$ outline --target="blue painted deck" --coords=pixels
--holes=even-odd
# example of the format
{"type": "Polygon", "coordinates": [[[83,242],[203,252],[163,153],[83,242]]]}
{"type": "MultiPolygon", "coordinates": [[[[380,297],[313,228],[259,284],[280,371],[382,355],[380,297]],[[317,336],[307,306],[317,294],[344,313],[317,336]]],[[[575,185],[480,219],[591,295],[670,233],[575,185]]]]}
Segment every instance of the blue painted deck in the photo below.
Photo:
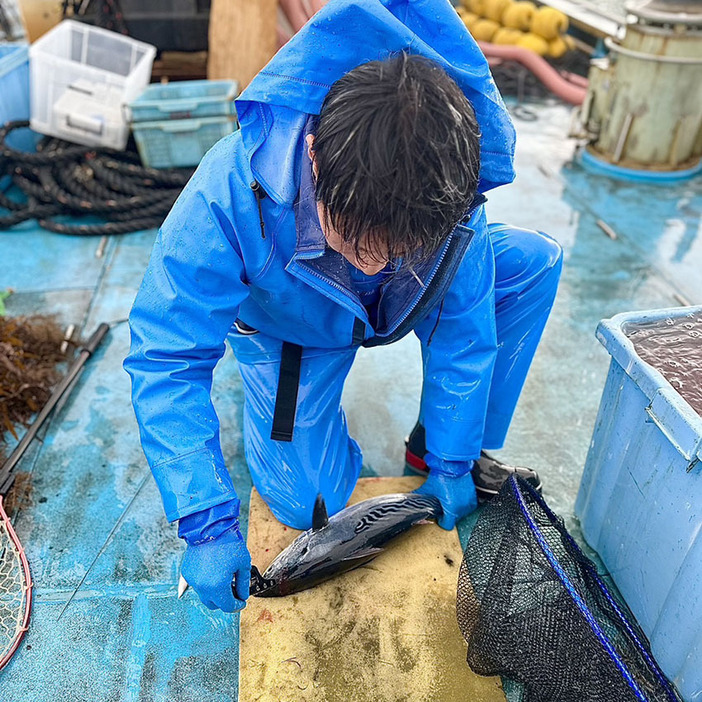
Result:
{"type": "MultiPolygon", "coordinates": [[[[14,523],[27,549],[35,580],[35,605],[28,635],[20,650],[0,678],[0,698],[5,702],[153,701],[222,702],[237,699],[238,657],[238,617],[206,611],[191,593],[179,602],[175,595],[182,548],[174,527],[168,525],[141,451],[129,398],[129,381],[120,364],[128,348],[127,314],[145,267],[155,232],[149,231],[111,239],[102,258],[95,258],[98,238],[68,238],[40,231],[30,223],[10,233],[0,233],[0,287],[16,290],[7,303],[9,313],[55,313],[65,323],[81,323],[89,334],[102,321],[114,323],[111,333],[87,369],[71,399],[51,423],[43,444],[36,444],[18,470],[31,472],[30,487],[14,523]],[[85,573],[86,580],[66,606],[85,573]]],[[[518,121],[517,182],[490,195],[488,219],[543,229],[558,238],[565,250],[565,269],[554,311],[522,396],[503,457],[541,470],[547,500],[577,535],[573,506],[608,365],[608,356],[593,336],[598,321],[619,312],[675,306],[682,297],[692,303],[702,303],[702,177],[683,185],[653,186],[629,185],[586,173],[572,158],[575,144],[566,138],[570,109],[546,103],[536,108],[537,121],[518,121]],[[610,240],[596,222],[603,219],[619,236],[610,240]]],[[[417,343],[411,337],[391,347],[365,350],[359,355],[344,392],[350,428],[365,450],[367,475],[394,475],[403,473],[403,438],[416,420],[421,379],[417,343]]],[[[246,511],[251,482],[243,458],[241,423],[242,387],[230,353],[216,370],[213,394],[221,421],[223,451],[246,511]]],[[[471,519],[460,530],[465,540],[471,519]]]]}

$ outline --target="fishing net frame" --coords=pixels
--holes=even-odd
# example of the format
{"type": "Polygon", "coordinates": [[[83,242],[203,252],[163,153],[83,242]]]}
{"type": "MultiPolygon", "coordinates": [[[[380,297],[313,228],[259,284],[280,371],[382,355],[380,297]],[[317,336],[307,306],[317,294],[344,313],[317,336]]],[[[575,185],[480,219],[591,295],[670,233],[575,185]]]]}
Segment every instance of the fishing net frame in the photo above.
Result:
{"type": "Polygon", "coordinates": [[[606,699],[621,702],[680,702],[680,698],[652,656],[647,638],[629,611],[612,595],[593,563],[584,555],[559,518],[550,509],[541,495],[519,476],[511,476],[494,500],[485,506],[471,534],[460,569],[457,594],[457,614],[459,626],[468,645],[467,660],[473,671],[482,675],[500,675],[524,685],[523,702],[599,702],[606,699]]]}
{"type": "Polygon", "coordinates": [[[2,495],[0,498],[0,671],[6,666],[18,648],[27,630],[31,613],[33,584],[29,564],[23,547],[4,508],[2,495]]]}

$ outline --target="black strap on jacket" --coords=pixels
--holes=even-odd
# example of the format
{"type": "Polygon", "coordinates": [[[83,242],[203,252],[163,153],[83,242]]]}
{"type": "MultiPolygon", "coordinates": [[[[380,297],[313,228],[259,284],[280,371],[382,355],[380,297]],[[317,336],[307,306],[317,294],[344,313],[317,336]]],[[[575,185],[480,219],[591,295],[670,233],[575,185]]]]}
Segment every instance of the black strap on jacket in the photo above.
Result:
{"type": "Polygon", "coordinates": [[[282,347],[279,377],[271,435],[271,440],[288,442],[292,441],[297,403],[302,352],[302,346],[284,341],[282,347]]]}
{"type": "Polygon", "coordinates": [[[352,341],[353,345],[361,345],[365,338],[365,323],[359,318],[355,316],[352,337],[352,341]]]}

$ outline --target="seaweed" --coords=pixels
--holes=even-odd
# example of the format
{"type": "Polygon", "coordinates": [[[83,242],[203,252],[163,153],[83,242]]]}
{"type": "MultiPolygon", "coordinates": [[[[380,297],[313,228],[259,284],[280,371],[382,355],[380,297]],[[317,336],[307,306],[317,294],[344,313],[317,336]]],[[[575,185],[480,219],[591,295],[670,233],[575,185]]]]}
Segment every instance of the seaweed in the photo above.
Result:
{"type": "Polygon", "coordinates": [[[63,334],[56,320],[47,316],[37,315],[29,317],[0,317],[0,456],[4,455],[11,436],[18,440],[18,427],[28,425],[30,420],[42,407],[49,398],[53,387],[60,377],[58,367],[66,358],[62,350],[63,334]]]}

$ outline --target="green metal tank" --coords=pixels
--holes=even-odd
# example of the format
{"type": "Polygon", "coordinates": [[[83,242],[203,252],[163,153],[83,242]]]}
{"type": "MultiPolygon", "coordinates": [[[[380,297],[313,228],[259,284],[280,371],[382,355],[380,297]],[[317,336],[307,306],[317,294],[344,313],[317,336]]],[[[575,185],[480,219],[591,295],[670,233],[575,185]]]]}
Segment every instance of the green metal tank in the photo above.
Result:
{"type": "Polygon", "coordinates": [[[601,160],[624,168],[662,172],[687,171],[699,164],[702,157],[702,3],[698,0],[651,0],[627,4],[628,19],[618,37],[604,40],[609,52],[607,57],[594,59],[591,64],[588,95],[581,109],[580,122],[585,127],[589,142],[587,148],[591,155],[601,160]]]}

